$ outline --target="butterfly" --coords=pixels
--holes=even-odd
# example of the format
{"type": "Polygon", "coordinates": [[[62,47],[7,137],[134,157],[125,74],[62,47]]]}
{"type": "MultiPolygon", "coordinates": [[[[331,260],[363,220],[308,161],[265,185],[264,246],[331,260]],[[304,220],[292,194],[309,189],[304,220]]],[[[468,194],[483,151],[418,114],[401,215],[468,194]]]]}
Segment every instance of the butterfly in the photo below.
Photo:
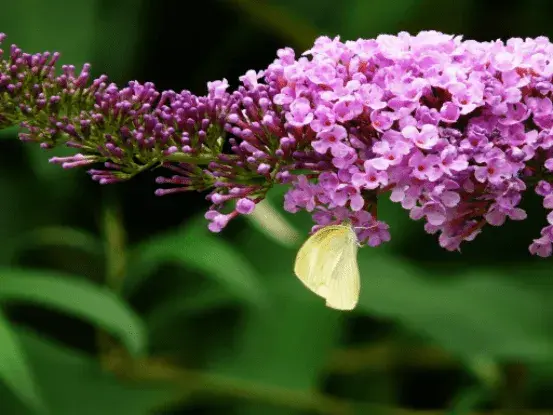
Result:
{"type": "Polygon", "coordinates": [[[306,287],[326,300],[326,306],[340,310],[353,310],[357,304],[360,291],[360,278],[357,260],[358,240],[354,229],[350,224],[332,225],[321,228],[308,238],[298,251],[295,263],[294,272],[306,287]]]}

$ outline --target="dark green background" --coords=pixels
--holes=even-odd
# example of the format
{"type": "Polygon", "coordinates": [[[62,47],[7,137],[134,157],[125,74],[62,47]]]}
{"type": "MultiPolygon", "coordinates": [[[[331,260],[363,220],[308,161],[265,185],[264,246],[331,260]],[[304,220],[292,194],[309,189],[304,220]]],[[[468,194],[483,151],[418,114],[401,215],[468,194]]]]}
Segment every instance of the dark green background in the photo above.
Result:
{"type": "MultiPolygon", "coordinates": [[[[312,224],[306,214],[291,215],[281,211],[283,188],[274,189],[269,199],[282,223],[269,216],[277,230],[269,231],[255,218],[238,218],[221,235],[209,234],[202,216],[208,203],[197,193],[154,197],[156,172],[147,172],[127,183],[103,187],[91,181],[84,170],[66,171],[47,162],[50,156],[70,154],[65,148],[46,152],[34,145],[19,143],[13,130],[0,133],[0,413],[10,415],[45,413],[56,415],[223,414],[466,414],[500,408],[506,415],[521,407],[551,415],[553,406],[553,275],[550,261],[529,256],[527,248],[546,221],[539,199],[529,194],[524,203],[531,219],[488,229],[459,253],[447,253],[397,206],[382,200],[379,212],[391,224],[392,242],[376,249],[364,248],[359,253],[362,281],[361,305],[352,314],[329,310],[292,275],[294,256],[312,224]]],[[[92,63],[95,77],[106,72],[119,86],[130,80],[152,81],[161,89],[189,89],[203,95],[208,81],[227,77],[232,86],[247,69],[263,69],[275,58],[278,47],[292,46],[300,54],[320,35],[340,35],[343,40],[432,29],[483,41],[501,38],[553,35],[553,3],[543,0],[509,1],[359,0],[205,1],[197,2],[150,0],[4,0],[0,10],[0,30],[9,35],[6,46],[14,42],[29,52],[62,51],[62,63],[92,63]]]]}

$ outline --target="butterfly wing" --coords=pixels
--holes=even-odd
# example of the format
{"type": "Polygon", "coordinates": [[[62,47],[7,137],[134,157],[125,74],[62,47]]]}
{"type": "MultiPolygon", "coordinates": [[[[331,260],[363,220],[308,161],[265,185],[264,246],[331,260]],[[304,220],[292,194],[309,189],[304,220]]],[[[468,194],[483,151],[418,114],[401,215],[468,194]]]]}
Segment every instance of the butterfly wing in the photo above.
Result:
{"type": "Polygon", "coordinates": [[[346,234],[346,229],[342,226],[328,226],[319,230],[308,239],[302,246],[298,252],[295,264],[295,273],[302,282],[313,292],[325,298],[328,290],[325,271],[328,267],[329,263],[332,259],[331,241],[336,238],[346,234]]]}
{"type": "Polygon", "coordinates": [[[354,234],[343,248],[342,252],[331,275],[328,285],[328,295],[326,298],[326,305],[332,308],[342,310],[350,310],[354,309],[358,302],[360,291],[360,278],[357,260],[357,241],[354,234]]]}
{"type": "Polygon", "coordinates": [[[335,225],[322,228],[309,238],[300,249],[297,256],[295,266],[295,273],[302,282],[312,291],[327,300],[327,306],[338,309],[348,310],[354,308],[357,302],[360,289],[360,281],[357,263],[357,241],[355,233],[350,226],[335,225]]]}

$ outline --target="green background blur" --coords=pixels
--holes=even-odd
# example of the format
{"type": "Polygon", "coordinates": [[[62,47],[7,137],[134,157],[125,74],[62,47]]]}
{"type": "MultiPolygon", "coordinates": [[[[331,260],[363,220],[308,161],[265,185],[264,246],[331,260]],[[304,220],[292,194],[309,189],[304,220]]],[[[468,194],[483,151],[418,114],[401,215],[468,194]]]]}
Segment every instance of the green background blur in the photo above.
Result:
{"type": "MultiPolygon", "coordinates": [[[[379,212],[391,224],[392,242],[376,249],[366,248],[358,252],[363,286],[360,305],[352,314],[328,310],[320,299],[306,290],[293,274],[294,255],[312,225],[307,215],[291,215],[281,211],[283,189],[276,188],[256,216],[236,219],[221,235],[210,234],[202,217],[208,203],[197,193],[154,197],[156,171],[147,172],[126,183],[104,187],[92,182],[84,170],[66,171],[47,162],[50,156],[72,154],[64,148],[48,152],[18,141],[13,130],[0,133],[0,414],[102,415],[181,414],[392,414],[396,415],[494,413],[515,414],[521,407],[542,414],[553,414],[553,274],[550,261],[529,256],[527,248],[546,221],[539,200],[529,194],[524,203],[531,219],[497,228],[487,227],[475,242],[465,244],[461,253],[448,253],[399,207],[383,200],[379,212]]],[[[206,81],[227,78],[233,87],[248,69],[262,70],[274,59],[278,48],[289,46],[302,53],[320,35],[341,35],[343,40],[432,29],[480,40],[544,35],[553,37],[553,1],[515,1],[353,0],[209,1],[193,2],[155,0],[1,0],[0,30],[9,36],[4,47],[14,42],[29,52],[62,51],[62,63],[92,63],[94,76],[106,73],[121,86],[130,80],[153,81],[159,89],[186,89],[204,95],[206,81]]]]}

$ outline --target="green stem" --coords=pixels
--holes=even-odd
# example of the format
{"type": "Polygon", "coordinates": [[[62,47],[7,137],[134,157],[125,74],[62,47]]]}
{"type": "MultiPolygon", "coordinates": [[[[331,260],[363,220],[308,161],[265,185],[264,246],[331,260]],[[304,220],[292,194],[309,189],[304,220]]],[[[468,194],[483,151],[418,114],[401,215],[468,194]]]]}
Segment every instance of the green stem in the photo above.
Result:
{"type": "MultiPolygon", "coordinates": [[[[190,394],[201,397],[217,396],[243,400],[325,415],[355,415],[360,414],[383,415],[447,415],[445,410],[415,410],[404,408],[394,407],[362,401],[347,400],[331,396],[315,391],[298,390],[266,384],[251,380],[240,379],[226,375],[190,370],[175,366],[166,361],[150,359],[139,361],[130,361],[126,358],[118,361],[121,366],[111,367],[115,373],[127,380],[141,382],[160,382],[174,384],[178,389],[178,395],[189,398],[190,394]]],[[[524,415],[549,415],[551,411],[532,411],[528,410],[523,412],[524,415]]],[[[471,412],[471,415],[507,415],[507,412],[485,412],[471,412]]]]}
{"type": "Polygon", "coordinates": [[[165,160],[171,162],[177,162],[190,164],[197,165],[206,165],[211,162],[216,160],[216,157],[209,155],[205,155],[191,156],[187,154],[179,152],[176,152],[165,157],[165,160]]]}
{"type": "Polygon", "coordinates": [[[504,384],[502,394],[502,403],[503,413],[506,415],[521,415],[525,413],[523,409],[524,405],[524,397],[527,380],[527,371],[525,365],[518,363],[512,363],[514,364],[509,364],[504,367],[504,384]]]}
{"type": "Polygon", "coordinates": [[[119,204],[115,196],[111,195],[107,199],[104,206],[102,214],[102,225],[104,237],[105,264],[106,276],[106,285],[117,293],[120,289],[126,272],[126,237],[122,221],[119,204]]]}
{"type": "MultiPolygon", "coordinates": [[[[114,193],[110,189],[105,201],[102,212],[102,227],[104,239],[105,271],[105,285],[115,292],[120,292],[126,272],[126,238],[119,203],[114,193]]],[[[100,360],[103,367],[108,371],[112,364],[111,359],[115,344],[110,336],[102,330],[98,328],[96,337],[100,360]]]]}
{"type": "MultiPolygon", "coordinates": [[[[140,362],[131,362],[131,367],[125,365],[115,369],[115,372],[132,380],[149,382],[153,381],[168,382],[176,386],[187,395],[191,393],[200,397],[216,396],[240,399],[299,410],[309,411],[314,413],[330,415],[355,415],[354,405],[350,402],[327,396],[315,391],[300,391],[231,377],[223,375],[184,369],[159,361],[149,360],[140,362]]],[[[368,413],[382,413],[379,405],[369,405],[373,410],[368,413]]]]}

